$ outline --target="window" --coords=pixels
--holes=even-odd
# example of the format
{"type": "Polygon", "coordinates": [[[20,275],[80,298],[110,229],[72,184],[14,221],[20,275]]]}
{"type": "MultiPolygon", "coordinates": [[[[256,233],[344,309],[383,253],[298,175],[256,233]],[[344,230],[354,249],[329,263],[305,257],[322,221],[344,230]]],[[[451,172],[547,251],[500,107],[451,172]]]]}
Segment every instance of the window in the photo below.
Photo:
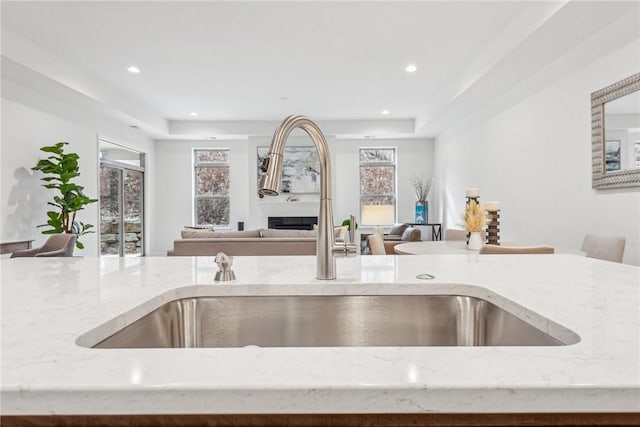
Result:
{"type": "Polygon", "coordinates": [[[230,209],[229,186],[230,182],[229,175],[229,149],[195,149],[194,154],[194,196],[195,226],[229,225],[229,213],[230,209]]]}
{"type": "Polygon", "coordinates": [[[396,206],[395,148],[360,148],[360,185],[361,219],[361,225],[389,225],[394,223],[396,206]]]}

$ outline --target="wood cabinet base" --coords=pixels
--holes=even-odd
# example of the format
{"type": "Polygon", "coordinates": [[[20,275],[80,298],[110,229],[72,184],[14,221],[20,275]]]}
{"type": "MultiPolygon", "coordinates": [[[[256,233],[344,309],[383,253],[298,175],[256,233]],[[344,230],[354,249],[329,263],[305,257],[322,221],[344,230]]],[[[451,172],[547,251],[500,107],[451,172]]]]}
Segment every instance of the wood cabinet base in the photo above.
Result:
{"type": "Polygon", "coordinates": [[[198,426],[221,427],[251,426],[260,427],[282,426],[295,427],[326,426],[354,427],[359,426],[444,426],[451,427],[484,426],[613,426],[640,426],[640,413],[586,413],[552,414],[541,413],[531,414],[427,414],[267,414],[245,415],[106,415],[84,416],[63,415],[47,416],[0,416],[0,424],[4,427],[36,427],[63,426],[67,427],[88,426],[122,427],[127,426],[145,427],[149,426],[194,427],[198,426]]]}

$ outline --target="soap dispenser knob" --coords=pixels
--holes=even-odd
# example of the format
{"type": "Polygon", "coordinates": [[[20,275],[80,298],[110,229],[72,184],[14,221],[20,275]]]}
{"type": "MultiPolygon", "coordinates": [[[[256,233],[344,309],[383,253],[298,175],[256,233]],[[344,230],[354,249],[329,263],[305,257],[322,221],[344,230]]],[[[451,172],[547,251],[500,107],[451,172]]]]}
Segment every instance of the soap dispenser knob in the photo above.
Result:
{"type": "Polygon", "coordinates": [[[229,256],[222,252],[220,252],[215,256],[215,261],[219,268],[219,270],[216,274],[214,280],[217,281],[226,281],[235,280],[235,273],[231,269],[233,262],[233,257],[229,256]]]}

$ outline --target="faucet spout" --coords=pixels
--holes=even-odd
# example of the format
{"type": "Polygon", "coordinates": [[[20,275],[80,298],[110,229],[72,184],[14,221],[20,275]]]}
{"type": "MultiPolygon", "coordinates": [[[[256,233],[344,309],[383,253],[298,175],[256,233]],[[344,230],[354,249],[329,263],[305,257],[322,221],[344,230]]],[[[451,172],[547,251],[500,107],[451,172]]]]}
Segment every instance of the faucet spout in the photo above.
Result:
{"type": "Polygon", "coordinates": [[[282,171],[282,162],[284,151],[284,147],[291,132],[296,128],[300,128],[306,132],[310,137],[318,152],[320,165],[320,199],[331,199],[331,167],[328,146],[325,137],[317,125],[307,117],[300,115],[292,115],[283,120],[274,133],[269,151],[267,157],[261,166],[262,174],[259,185],[258,192],[264,195],[278,195],[280,191],[280,186],[282,171]]]}
{"type": "Polygon", "coordinates": [[[331,169],[329,152],[326,140],[318,126],[307,117],[300,115],[292,115],[283,120],[276,130],[273,137],[267,158],[261,167],[262,174],[258,188],[260,194],[273,196],[279,194],[282,171],[282,159],[286,142],[291,132],[298,127],[304,130],[310,137],[318,152],[320,164],[320,209],[318,217],[318,229],[316,253],[317,257],[317,267],[316,278],[322,280],[334,280],[336,276],[336,268],[335,259],[332,252],[334,243],[332,201],[331,196],[331,169]]]}

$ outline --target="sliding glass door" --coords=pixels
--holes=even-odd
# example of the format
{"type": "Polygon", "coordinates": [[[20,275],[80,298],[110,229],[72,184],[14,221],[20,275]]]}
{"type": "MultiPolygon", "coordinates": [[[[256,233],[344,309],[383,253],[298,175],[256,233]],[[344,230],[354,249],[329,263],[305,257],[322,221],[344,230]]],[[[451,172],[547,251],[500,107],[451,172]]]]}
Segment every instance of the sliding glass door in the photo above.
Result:
{"type": "Polygon", "coordinates": [[[121,193],[122,183],[122,169],[107,166],[101,163],[100,170],[100,254],[104,256],[112,255],[119,256],[122,238],[121,221],[120,221],[122,209],[121,202],[122,197],[121,193]]]}
{"type": "Polygon", "coordinates": [[[124,160],[115,160],[114,157],[118,157],[114,151],[121,150],[121,148],[108,150],[103,148],[103,141],[101,141],[100,176],[100,255],[105,256],[144,256],[144,177],[143,154],[135,152],[139,157],[139,161],[124,160]]]}
{"type": "Polygon", "coordinates": [[[124,230],[124,252],[125,256],[143,256],[143,195],[144,175],[142,171],[124,169],[124,178],[123,182],[124,192],[124,210],[123,214],[124,230]]]}

